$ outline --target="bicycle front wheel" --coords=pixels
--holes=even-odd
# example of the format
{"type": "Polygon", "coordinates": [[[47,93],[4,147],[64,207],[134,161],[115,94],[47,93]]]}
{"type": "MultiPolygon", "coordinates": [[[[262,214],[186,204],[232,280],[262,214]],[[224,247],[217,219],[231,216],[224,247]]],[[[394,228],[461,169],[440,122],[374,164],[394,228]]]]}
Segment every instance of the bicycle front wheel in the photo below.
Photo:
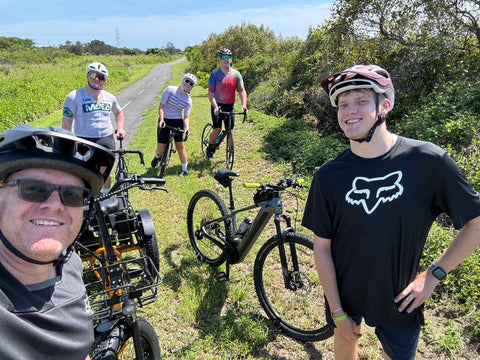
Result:
{"type": "Polygon", "coordinates": [[[233,170],[234,156],[235,145],[234,140],[234,136],[232,131],[231,131],[227,133],[226,146],[226,167],[231,170],[232,168],[233,170]]]}
{"type": "MultiPolygon", "coordinates": [[[[123,320],[104,336],[97,345],[91,357],[92,360],[128,360],[135,359],[136,355],[131,331],[123,320]]],[[[144,319],[138,317],[137,321],[140,337],[141,349],[144,360],[161,360],[161,352],[157,335],[153,327],[144,319]]]]}
{"type": "Polygon", "coordinates": [[[159,177],[162,178],[164,178],[163,177],[165,170],[169,163],[171,155],[173,145],[171,141],[167,144],[167,146],[165,150],[160,159],[160,168],[159,177]]]}
{"type": "Polygon", "coordinates": [[[213,126],[211,123],[207,123],[204,128],[202,133],[201,142],[201,146],[202,152],[206,157],[206,150],[209,145],[210,134],[213,132],[213,126]]]}
{"type": "Polygon", "coordinates": [[[303,341],[316,341],[323,340],[333,335],[333,328],[325,322],[325,299],[315,265],[313,250],[313,240],[302,234],[291,232],[286,234],[283,246],[286,255],[287,267],[285,274],[287,278],[287,286],[284,280],[284,270],[281,263],[278,238],[273,236],[262,246],[256,257],[254,267],[254,279],[255,289],[260,302],[268,317],[288,336],[303,341]]]}
{"type": "Polygon", "coordinates": [[[228,215],[228,210],[225,204],[218,194],[210,190],[201,190],[194,194],[189,203],[187,214],[187,224],[190,241],[199,259],[200,260],[212,266],[220,266],[225,260],[225,244],[233,240],[233,228],[231,219],[228,215]]]}

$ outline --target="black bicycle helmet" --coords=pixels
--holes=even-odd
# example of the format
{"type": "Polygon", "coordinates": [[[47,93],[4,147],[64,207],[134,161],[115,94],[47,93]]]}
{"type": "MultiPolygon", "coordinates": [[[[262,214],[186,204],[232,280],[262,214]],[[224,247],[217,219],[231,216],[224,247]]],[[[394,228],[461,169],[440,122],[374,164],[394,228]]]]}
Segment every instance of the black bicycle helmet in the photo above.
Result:
{"type": "Polygon", "coordinates": [[[46,168],[60,170],[73,174],[82,178],[95,196],[99,194],[104,183],[112,170],[115,159],[114,154],[106,148],[89,141],[79,138],[69,131],[57,127],[38,128],[27,125],[21,125],[5,131],[0,137],[0,179],[5,179],[10,173],[30,168],[46,168]]]}
{"type": "Polygon", "coordinates": [[[219,53],[219,57],[226,56],[232,56],[232,52],[231,50],[227,48],[223,48],[219,53]]]}

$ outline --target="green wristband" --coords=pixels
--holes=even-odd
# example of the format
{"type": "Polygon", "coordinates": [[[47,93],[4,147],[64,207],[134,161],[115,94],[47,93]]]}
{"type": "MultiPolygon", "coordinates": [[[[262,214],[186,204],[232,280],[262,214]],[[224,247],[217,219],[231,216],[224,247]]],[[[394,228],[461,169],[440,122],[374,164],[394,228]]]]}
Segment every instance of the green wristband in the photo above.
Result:
{"type": "Polygon", "coordinates": [[[336,317],[332,316],[332,319],[335,321],[341,321],[347,319],[348,316],[346,312],[345,312],[343,316],[339,317],[336,317]]]}

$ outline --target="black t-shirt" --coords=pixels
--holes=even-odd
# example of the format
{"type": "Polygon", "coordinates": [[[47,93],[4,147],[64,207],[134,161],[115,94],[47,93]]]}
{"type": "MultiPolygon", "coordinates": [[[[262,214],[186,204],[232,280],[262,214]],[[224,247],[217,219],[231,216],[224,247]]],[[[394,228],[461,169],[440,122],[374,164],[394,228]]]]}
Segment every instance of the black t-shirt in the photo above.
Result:
{"type": "Polygon", "coordinates": [[[56,279],[26,287],[19,282],[0,264],[0,359],[5,360],[31,359],[40,360],[84,360],[88,354],[93,343],[93,331],[92,314],[87,301],[86,291],[82,279],[81,259],[74,253],[69,261],[59,270],[60,276],[56,279]]]}
{"type": "Polygon", "coordinates": [[[393,299],[415,278],[430,227],[438,215],[445,212],[451,216],[457,230],[472,219],[480,215],[480,196],[467,181],[454,161],[444,150],[430,143],[399,137],[394,147],[384,155],[370,159],[358,157],[348,150],[335,159],[323,165],[314,176],[308,199],[302,224],[320,237],[331,239],[331,248],[342,305],[347,313],[364,317],[367,324],[373,326],[379,323],[402,328],[424,323],[422,307],[410,314],[399,314],[393,299]]]}

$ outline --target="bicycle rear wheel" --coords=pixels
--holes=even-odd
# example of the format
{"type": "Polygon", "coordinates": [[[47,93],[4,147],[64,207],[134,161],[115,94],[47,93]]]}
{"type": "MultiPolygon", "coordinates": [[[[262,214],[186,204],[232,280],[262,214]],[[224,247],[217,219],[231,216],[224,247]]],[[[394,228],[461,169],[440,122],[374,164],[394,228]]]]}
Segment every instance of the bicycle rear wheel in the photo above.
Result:
{"type": "Polygon", "coordinates": [[[232,131],[231,131],[227,133],[226,144],[226,164],[227,168],[231,170],[233,168],[234,158],[234,148],[235,150],[234,136],[232,131]]]}
{"type": "Polygon", "coordinates": [[[165,150],[160,159],[160,168],[159,177],[162,178],[164,178],[163,177],[165,170],[169,163],[172,151],[172,148],[173,144],[170,140],[165,149],[165,150]]]}
{"type": "Polygon", "coordinates": [[[316,269],[313,252],[313,240],[302,234],[290,232],[286,236],[283,244],[287,261],[288,283],[288,289],[285,285],[280,257],[277,237],[270,238],[261,248],[256,257],[254,267],[254,279],[255,289],[260,302],[268,317],[287,335],[293,338],[304,341],[316,341],[323,340],[333,335],[333,328],[326,323],[325,316],[325,299],[316,269]]]}
{"type": "Polygon", "coordinates": [[[233,240],[233,228],[231,219],[228,215],[228,210],[225,204],[218,194],[210,190],[201,190],[194,194],[189,203],[187,214],[187,224],[190,241],[198,257],[201,261],[213,266],[220,266],[225,260],[225,244],[233,240]]]}
{"type": "MultiPolygon", "coordinates": [[[[91,357],[92,360],[130,360],[136,358],[135,350],[132,337],[132,332],[123,321],[117,324],[113,329],[103,336],[97,345],[91,357]]],[[[141,349],[145,360],[161,360],[161,352],[157,335],[153,327],[145,320],[139,317],[137,321],[140,335],[141,349]]]]}
{"type": "Polygon", "coordinates": [[[210,134],[211,134],[213,130],[213,126],[211,123],[207,123],[202,131],[201,144],[202,153],[206,156],[206,150],[209,145],[210,134]]]}

